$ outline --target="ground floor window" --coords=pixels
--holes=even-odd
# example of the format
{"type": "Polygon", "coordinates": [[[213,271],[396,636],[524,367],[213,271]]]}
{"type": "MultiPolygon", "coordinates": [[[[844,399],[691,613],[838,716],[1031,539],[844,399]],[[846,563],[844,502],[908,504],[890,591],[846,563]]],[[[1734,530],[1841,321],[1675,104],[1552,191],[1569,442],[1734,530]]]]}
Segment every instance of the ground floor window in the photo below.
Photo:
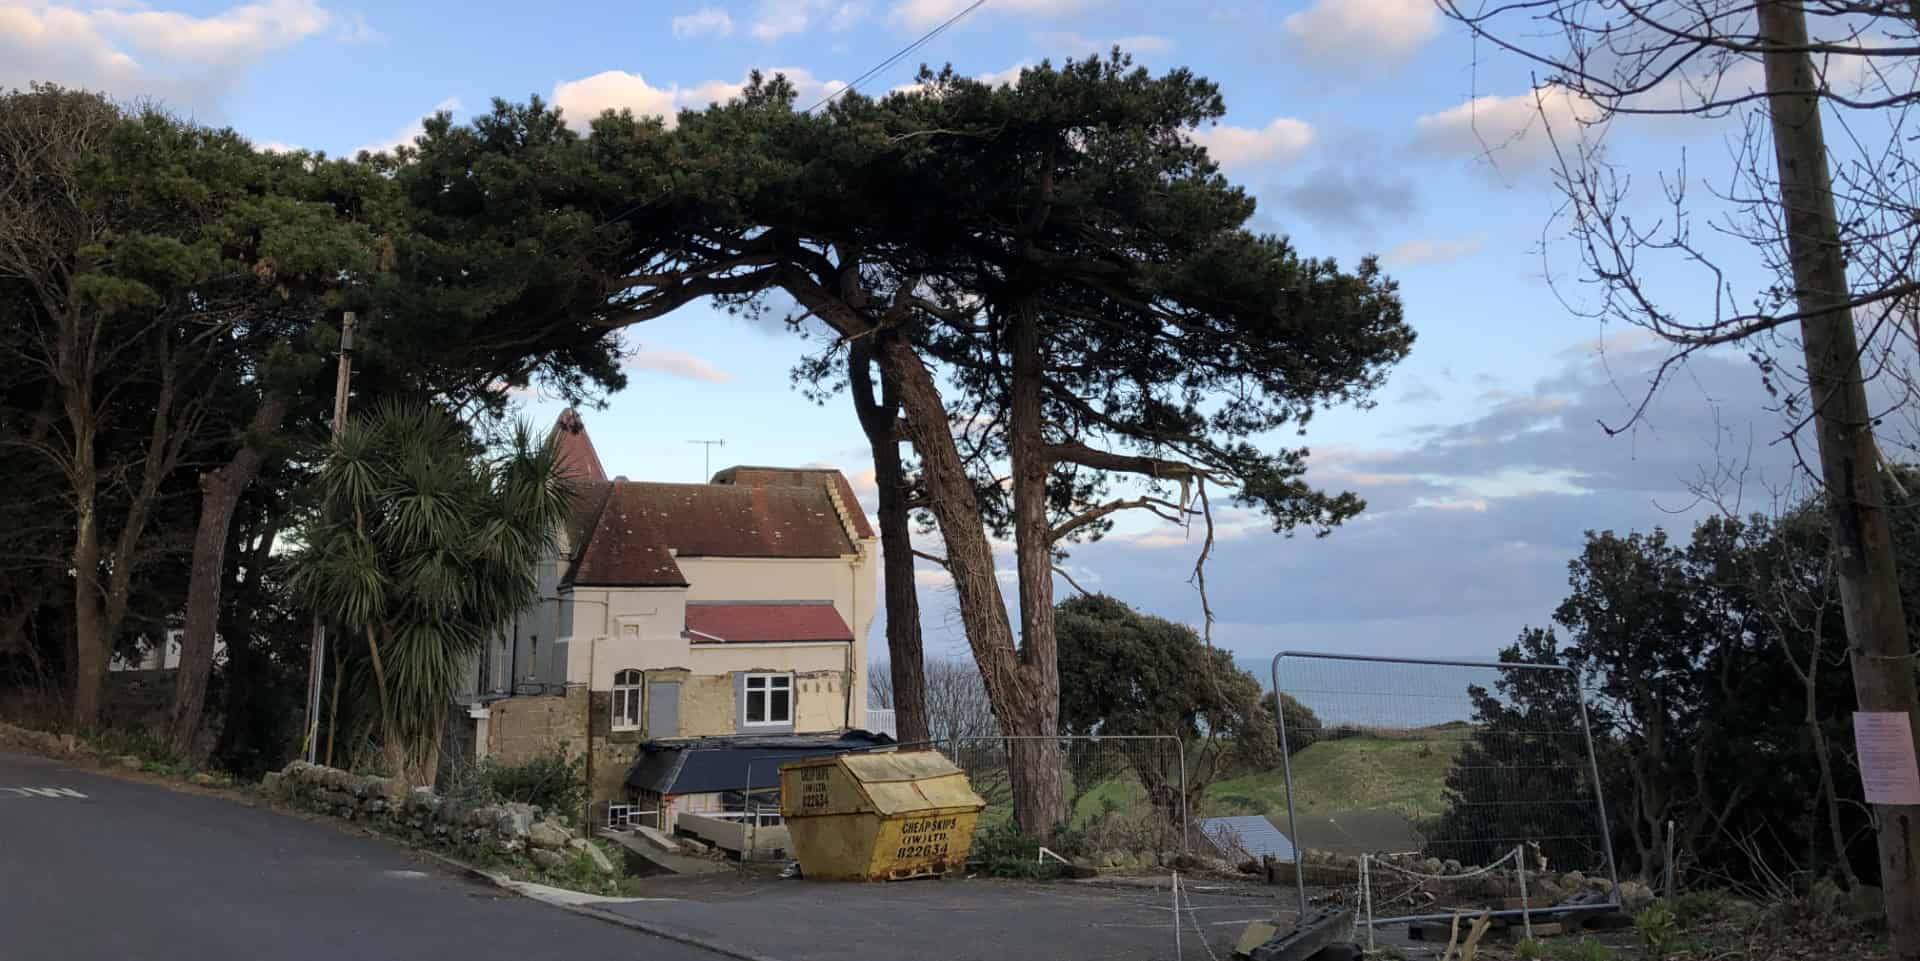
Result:
{"type": "Polygon", "coordinates": [[[749,725],[792,725],[793,719],[792,674],[748,674],[744,683],[744,724],[749,725]]]}

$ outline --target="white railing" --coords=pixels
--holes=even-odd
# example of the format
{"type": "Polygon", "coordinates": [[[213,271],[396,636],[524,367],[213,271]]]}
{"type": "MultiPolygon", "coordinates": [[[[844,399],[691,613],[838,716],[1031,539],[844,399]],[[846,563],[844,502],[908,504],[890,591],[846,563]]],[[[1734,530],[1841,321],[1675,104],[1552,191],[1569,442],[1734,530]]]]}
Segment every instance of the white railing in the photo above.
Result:
{"type": "Polygon", "coordinates": [[[635,821],[650,817],[654,819],[653,826],[658,827],[660,813],[657,809],[641,810],[638,805],[624,804],[608,804],[607,809],[607,827],[616,830],[626,830],[631,828],[635,821]]]}
{"type": "Polygon", "coordinates": [[[866,719],[865,730],[874,733],[883,733],[891,737],[897,737],[897,729],[894,709],[869,708],[866,711],[866,719]]]}
{"type": "Polygon", "coordinates": [[[776,826],[783,823],[782,816],[776,811],[753,811],[749,812],[727,811],[701,811],[697,812],[683,812],[683,816],[687,814],[694,814],[701,817],[745,823],[751,822],[754,826],[776,826]]]}

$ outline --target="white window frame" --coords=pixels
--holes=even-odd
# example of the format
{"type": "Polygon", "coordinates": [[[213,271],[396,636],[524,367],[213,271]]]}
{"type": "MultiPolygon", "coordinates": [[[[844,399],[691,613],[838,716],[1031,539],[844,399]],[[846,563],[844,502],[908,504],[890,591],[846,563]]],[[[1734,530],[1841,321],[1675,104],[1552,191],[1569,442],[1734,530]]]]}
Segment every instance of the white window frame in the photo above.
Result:
{"type": "Polygon", "coordinates": [[[750,673],[745,675],[742,688],[741,725],[747,727],[794,727],[795,703],[795,690],[792,673],[750,673]],[[771,703],[771,693],[782,689],[787,693],[785,718],[777,719],[772,718],[771,703]],[[757,693],[763,702],[762,721],[751,720],[750,706],[757,693]]]}
{"type": "Polygon", "coordinates": [[[625,669],[615,673],[610,702],[610,726],[612,731],[635,731],[641,729],[642,694],[644,686],[644,673],[636,669],[625,669]]]}

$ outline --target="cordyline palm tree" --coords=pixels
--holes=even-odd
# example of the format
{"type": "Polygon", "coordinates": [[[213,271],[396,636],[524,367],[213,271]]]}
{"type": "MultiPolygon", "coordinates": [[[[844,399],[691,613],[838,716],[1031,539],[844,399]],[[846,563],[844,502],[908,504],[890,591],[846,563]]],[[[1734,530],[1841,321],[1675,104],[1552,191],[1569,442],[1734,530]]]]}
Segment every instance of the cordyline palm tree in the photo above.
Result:
{"type": "Polygon", "coordinates": [[[537,598],[536,564],[553,550],[555,533],[570,511],[571,490],[558,473],[555,439],[520,422],[499,449],[482,450],[454,418],[432,406],[389,403],[349,423],[317,477],[323,507],[303,533],[304,548],[293,558],[295,586],[306,604],[344,634],[367,643],[379,735],[390,774],[409,785],[432,785],[437,768],[442,736],[452,699],[491,631],[537,598]]]}

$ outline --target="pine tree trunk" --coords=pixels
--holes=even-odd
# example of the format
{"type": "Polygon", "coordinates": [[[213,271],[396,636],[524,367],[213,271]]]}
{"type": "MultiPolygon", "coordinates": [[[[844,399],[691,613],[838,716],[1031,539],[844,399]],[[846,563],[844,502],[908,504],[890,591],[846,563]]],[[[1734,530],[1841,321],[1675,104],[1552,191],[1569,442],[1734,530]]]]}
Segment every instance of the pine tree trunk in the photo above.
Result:
{"type": "Polygon", "coordinates": [[[896,424],[900,413],[897,389],[883,369],[880,399],[875,400],[871,372],[873,353],[865,340],[855,341],[849,355],[849,382],[854,405],[870,444],[878,493],[877,518],[882,554],[884,606],[896,736],[900,744],[921,744],[930,740],[923,647],[904,467],[896,424]]]}
{"type": "MultiPolygon", "coordinates": [[[[939,388],[920,356],[900,337],[888,337],[874,345],[883,370],[896,383],[906,431],[919,457],[930,508],[940,528],[963,628],[1003,734],[1047,737],[1009,747],[1010,776],[1017,823],[1032,835],[1045,840],[1066,817],[1058,743],[1058,679],[1050,629],[1027,653],[1044,665],[1028,673],[1023,666],[996,574],[991,542],[987,538],[980,504],[955,442],[939,388]]],[[[802,271],[783,279],[782,284],[802,304],[846,337],[868,338],[876,333],[870,320],[802,271]]],[[[849,263],[846,276],[858,283],[849,263]]]]}
{"type": "Polygon", "coordinates": [[[227,464],[200,477],[202,500],[193,549],[179,669],[177,673],[169,737],[176,753],[187,756],[198,733],[213,662],[230,523],[240,498],[260,472],[266,454],[260,443],[262,436],[278,430],[286,409],[285,401],[277,397],[264,397],[239,448],[227,464]]]}
{"type": "Polygon", "coordinates": [[[1003,733],[1013,737],[1042,737],[1046,740],[1013,740],[1009,747],[1009,773],[1017,823],[1029,834],[1045,840],[1065,815],[1057,734],[1058,697],[1057,665],[1048,663],[1049,673],[1024,673],[995,571],[991,544],[985,534],[979,502],[953,439],[941,397],[929,371],[909,345],[896,338],[880,346],[883,362],[897,378],[907,429],[920,457],[931,509],[941,529],[964,630],[1003,733]],[[1042,687],[1050,672],[1054,686],[1042,687]]]}
{"type": "MultiPolygon", "coordinates": [[[[1890,528],[1878,472],[1880,459],[1862,377],[1858,343],[1848,305],[1849,291],[1821,121],[1817,79],[1808,53],[1805,13],[1798,0],[1766,0],[1758,6],[1771,124],[1796,297],[1805,317],[1801,324],[1810,396],[1856,694],[1860,711],[1902,713],[1913,727],[1916,692],[1913,663],[1897,581],[1890,528]]],[[[1881,873],[1893,957],[1920,960],[1920,805],[1875,805],[1881,873]]]]}
{"type": "Polygon", "coordinates": [[[1041,740],[1020,743],[1011,756],[1021,760],[1015,767],[1016,814],[1024,831],[1044,839],[1067,820],[1059,742],[1059,682],[1053,602],[1052,541],[1047,510],[1047,481],[1053,465],[1046,455],[1042,406],[1042,364],[1039,321],[1030,305],[1022,305],[1014,319],[1009,433],[1021,644],[1018,661],[1020,686],[1018,730],[1008,731],[1041,740]]]}

